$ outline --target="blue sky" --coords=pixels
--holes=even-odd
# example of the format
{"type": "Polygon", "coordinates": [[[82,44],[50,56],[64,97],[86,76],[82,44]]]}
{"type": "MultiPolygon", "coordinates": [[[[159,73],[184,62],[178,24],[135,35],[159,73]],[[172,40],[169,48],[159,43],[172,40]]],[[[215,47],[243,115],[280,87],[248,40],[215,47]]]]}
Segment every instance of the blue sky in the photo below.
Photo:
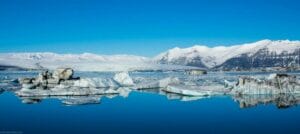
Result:
{"type": "Polygon", "coordinates": [[[61,53],[79,53],[88,52],[100,54],[131,54],[147,56],[153,56],[159,53],[175,46],[182,47],[188,47],[197,44],[205,44],[209,46],[236,44],[255,41],[263,39],[269,39],[276,40],[281,39],[300,40],[300,1],[294,0],[0,0],[0,52],[42,52],[47,51],[61,53]]]}

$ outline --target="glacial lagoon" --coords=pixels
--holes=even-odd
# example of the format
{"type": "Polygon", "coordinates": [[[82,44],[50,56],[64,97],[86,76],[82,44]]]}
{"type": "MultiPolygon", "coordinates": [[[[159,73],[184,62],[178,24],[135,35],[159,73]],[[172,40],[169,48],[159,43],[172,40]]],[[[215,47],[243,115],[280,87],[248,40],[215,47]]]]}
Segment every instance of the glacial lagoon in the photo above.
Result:
{"type": "MultiPolygon", "coordinates": [[[[162,91],[159,89],[149,89],[145,90],[127,89],[121,94],[100,95],[78,96],[54,96],[32,97],[19,97],[15,95],[13,91],[21,89],[20,85],[14,83],[14,80],[21,77],[35,77],[39,72],[15,71],[2,71],[0,74],[1,83],[0,106],[0,128],[1,132],[25,133],[298,133],[299,129],[300,114],[300,108],[298,105],[300,99],[300,95],[296,94],[284,95],[280,94],[276,95],[226,95],[204,96],[199,97],[191,96],[186,96],[162,91]]],[[[177,77],[187,82],[192,81],[197,84],[211,87],[224,84],[224,80],[232,81],[237,80],[238,76],[242,76],[265,77],[272,73],[258,72],[211,72],[206,75],[198,76],[188,76],[180,72],[129,72],[130,76],[136,81],[142,78],[153,79],[164,78],[172,76],[177,77]]],[[[108,78],[113,77],[114,73],[84,72],[76,72],[74,75],[85,78],[108,78]]],[[[300,72],[290,72],[289,74],[300,76],[300,72]]]]}

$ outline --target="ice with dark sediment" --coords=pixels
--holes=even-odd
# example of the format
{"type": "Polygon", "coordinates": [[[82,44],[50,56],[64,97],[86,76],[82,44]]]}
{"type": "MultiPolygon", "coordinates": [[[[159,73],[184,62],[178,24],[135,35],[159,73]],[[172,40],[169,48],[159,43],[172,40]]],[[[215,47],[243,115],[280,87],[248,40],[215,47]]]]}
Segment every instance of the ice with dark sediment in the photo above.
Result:
{"type": "Polygon", "coordinates": [[[297,78],[297,77],[293,75],[283,74],[271,74],[270,76],[266,77],[259,78],[248,76],[240,76],[237,81],[238,82],[230,82],[226,80],[225,80],[223,84],[217,83],[211,83],[207,81],[199,85],[195,84],[195,85],[191,84],[191,85],[186,84],[186,82],[182,82],[179,84],[171,84],[166,87],[168,88],[164,88],[161,90],[168,92],[173,93],[190,96],[211,96],[215,95],[234,94],[232,95],[239,94],[299,94],[300,92],[300,82],[297,78]]]}
{"type": "Polygon", "coordinates": [[[300,82],[297,78],[296,76],[284,74],[271,74],[270,76],[264,79],[261,79],[247,76],[239,77],[238,82],[234,84],[226,82],[224,82],[228,84],[226,86],[231,89],[231,94],[299,94],[300,92],[300,82]]]}
{"type": "Polygon", "coordinates": [[[73,78],[73,70],[69,68],[55,70],[54,73],[46,71],[41,73],[35,78],[23,78],[19,80],[22,85],[22,89],[14,93],[20,96],[58,96],[69,95],[69,96],[82,95],[108,94],[126,93],[123,87],[139,89],[160,88],[165,88],[169,85],[179,83],[179,79],[175,77],[170,77],[158,80],[154,80],[150,82],[146,80],[142,80],[136,84],[132,79],[127,72],[116,73],[114,77],[110,78],[73,78]]]}
{"type": "MultiPolygon", "coordinates": [[[[223,88],[220,84],[214,85],[215,84],[205,85],[197,85],[193,79],[184,79],[174,76],[160,77],[156,78],[140,77],[131,78],[127,72],[116,73],[112,78],[73,78],[73,70],[69,68],[61,68],[63,69],[58,69],[53,72],[46,71],[41,73],[35,78],[23,78],[19,80],[22,85],[22,89],[16,92],[17,95],[22,96],[58,96],[67,95],[71,96],[80,95],[110,94],[123,93],[121,92],[125,90],[118,90],[121,88],[126,87],[134,89],[140,89],[147,90],[155,88],[159,88],[167,92],[179,94],[189,96],[200,96],[217,95],[224,94],[223,88]]],[[[209,83],[208,80],[205,80],[206,83],[209,83]]]]}
{"type": "Polygon", "coordinates": [[[15,92],[18,96],[71,96],[88,95],[111,94],[126,93],[124,91],[124,87],[128,87],[133,85],[133,81],[126,72],[117,73],[113,78],[73,78],[73,70],[68,68],[60,69],[56,70],[52,73],[47,71],[40,73],[37,78],[23,78],[19,80],[22,85],[22,89],[15,92]]]}

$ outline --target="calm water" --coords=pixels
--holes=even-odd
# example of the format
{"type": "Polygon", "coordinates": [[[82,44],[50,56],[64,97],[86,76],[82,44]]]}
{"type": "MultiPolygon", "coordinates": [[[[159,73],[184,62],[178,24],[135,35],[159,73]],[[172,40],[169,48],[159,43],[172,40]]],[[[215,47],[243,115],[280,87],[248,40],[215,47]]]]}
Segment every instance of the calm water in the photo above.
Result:
{"type": "MultiPolygon", "coordinates": [[[[264,104],[260,104],[246,108],[241,108],[238,99],[230,96],[219,96],[188,101],[181,96],[164,95],[152,92],[131,91],[128,97],[114,96],[96,96],[100,102],[94,101],[97,104],[79,105],[66,105],[62,102],[63,98],[54,98],[42,99],[41,102],[33,104],[25,104],[23,100],[17,97],[12,93],[7,91],[0,94],[0,133],[40,133],[129,133],[273,133],[299,133],[300,129],[299,123],[300,121],[300,107],[296,105],[286,108],[281,109],[276,106],[276,101],[264,104]]],[[[17,74],[6,74],[9,78],[22,76],[26,74],[17,74]]]]}

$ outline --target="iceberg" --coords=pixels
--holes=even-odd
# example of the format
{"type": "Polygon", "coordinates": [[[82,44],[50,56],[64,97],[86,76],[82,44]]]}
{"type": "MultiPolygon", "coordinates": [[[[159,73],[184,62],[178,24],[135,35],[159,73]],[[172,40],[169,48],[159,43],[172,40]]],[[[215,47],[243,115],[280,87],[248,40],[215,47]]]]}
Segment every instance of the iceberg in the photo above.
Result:
{"type": "Polygon", "coordinates": [[[134,84],[132,79],[129,75],[128,72],[120,72],[122,73],[117,73],[113,78],[113,80],[120,84],[120,85],[125,86],[133,86],[134,84]]]}
{"type": "MultiPolygon", "coordinates": [[[[296,76],[284,74],[271,74],[268,78],[264,79],[260,79],[252,77],[245,76],[241,77],[239,77],[238,81],[235,85],[231,84],[231,89],[231,94],[296,94],[300,93],[300,83],[296,76]]],[[[227,86],[230,86],[230,84],[227,84],[227,86]]]]}
{"type": "Polygon", "coordinates": [[[88,95],[111,94],[116,94],[121,93],[125,95],[131,91],[123,91],[121,87],[128,87],[133,85],[133,81],[127,72],[118,73],[112,78],[73,78],[73,70],[69,68],[59,69],[54,71],[53,73],[46,71],[40,73],[37,78],[23,78],[18,81],[23,85],[21,89],[15,92],[19,96],[71,96],[88,95]]]}

